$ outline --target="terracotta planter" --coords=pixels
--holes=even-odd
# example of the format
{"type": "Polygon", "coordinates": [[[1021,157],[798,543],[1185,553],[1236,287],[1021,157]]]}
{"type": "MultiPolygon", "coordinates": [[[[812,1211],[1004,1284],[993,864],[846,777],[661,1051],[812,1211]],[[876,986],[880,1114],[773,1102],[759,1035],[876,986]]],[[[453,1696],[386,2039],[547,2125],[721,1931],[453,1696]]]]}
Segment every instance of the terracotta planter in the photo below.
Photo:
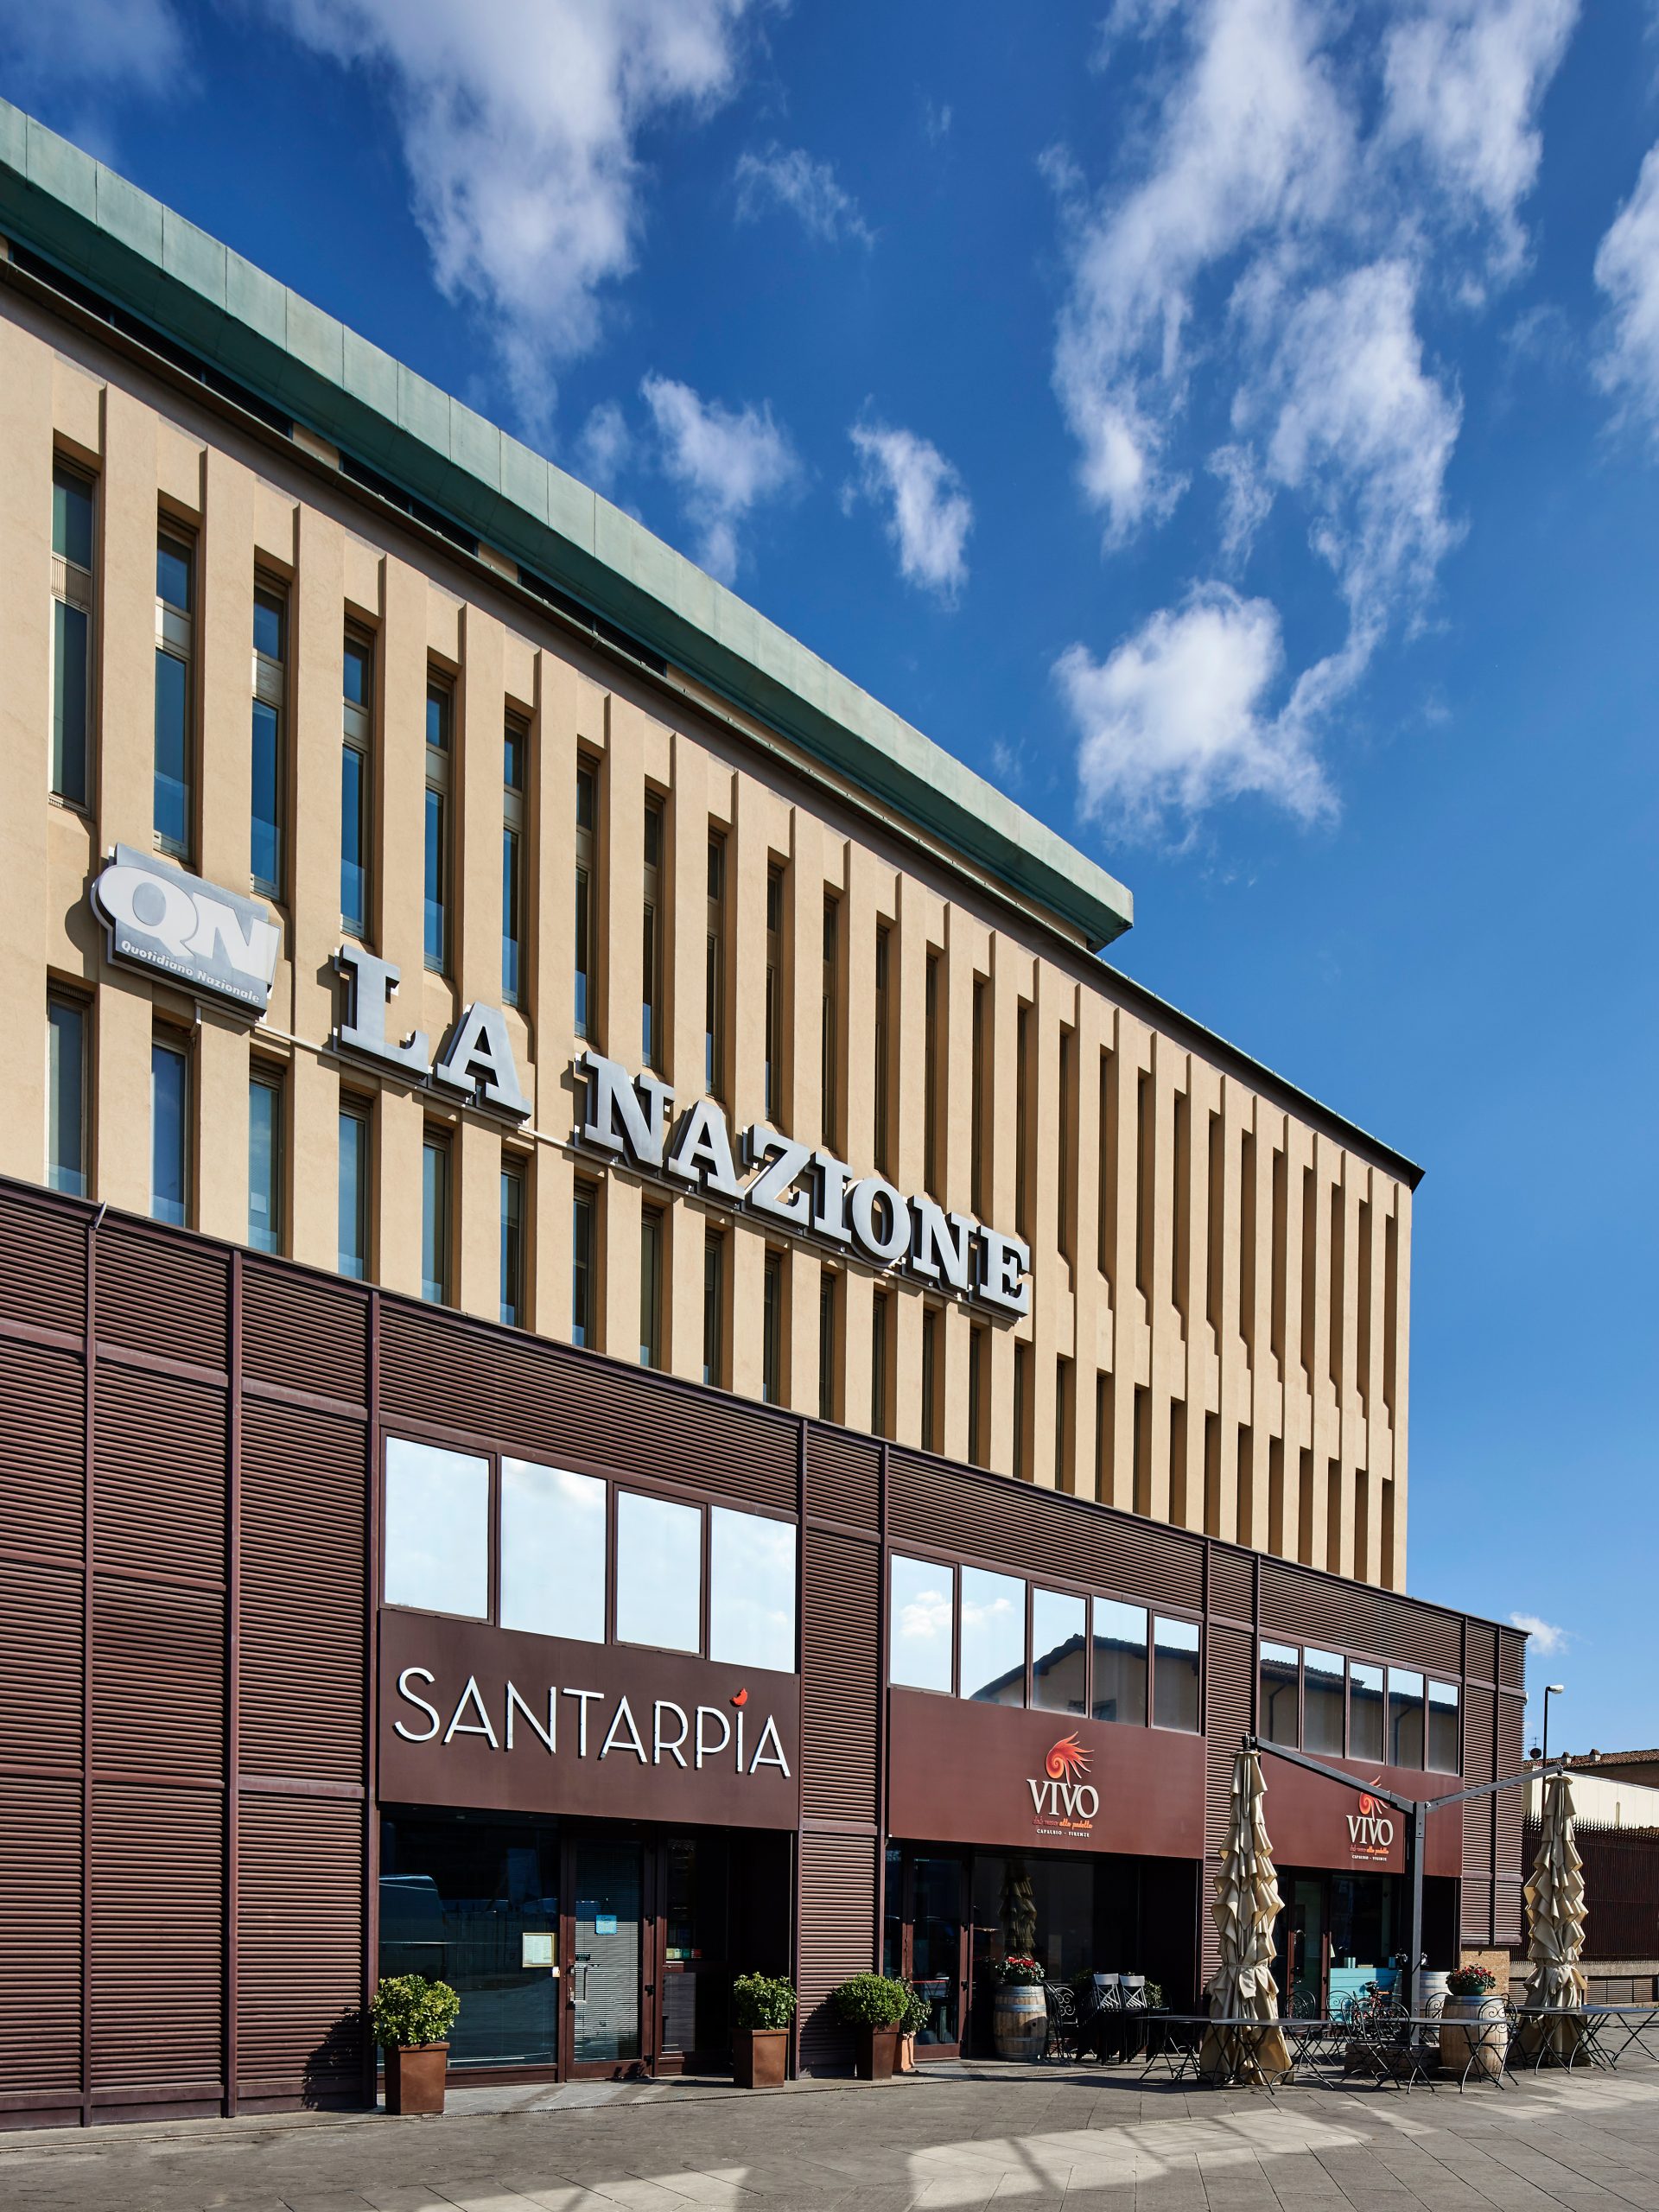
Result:
{"type": "Polygon", "coordinates": [[[994,2038],[998,2056],[1005,2059],[1032,2062],[1041,2059],[1047,2040],[1047,2012],[1045,1989],[1041,1984],[1004,1983],[997,1987],[994,2007],[994,2038]]]}
{"type": "Polygon", "coordinates": [[[387,2113],[402,2115],[439,2114],[443,2111],[449,2044],[446,2042],[416,2046],[394,2046],[385,2050],[385,2094],[387,2113]]]}
{"type": "Polygon", "coordinates": [[[785,2080],[790,2031],[785,2030],[736,2029],[733,2034],[734,2075],[737,2086],[752,2088],[780,2087],[785,2080]]]}
{"type": "Polygon", "coordinates": [[[883,2028],[861,2026],[856,2030],[857,2049],[855,2071],[859,2079],[874,2082],[889,2081],[893,2075],[900,2033],[897,2027],[883,2028]]]}
{"type": "Polygon", "coordinates": [[[900,2075],[913,2074],[918,2070],[916,2057],[916,2038],[914,2033],[900,2032],[898,2050],[897,2070],[900,2075]]]}

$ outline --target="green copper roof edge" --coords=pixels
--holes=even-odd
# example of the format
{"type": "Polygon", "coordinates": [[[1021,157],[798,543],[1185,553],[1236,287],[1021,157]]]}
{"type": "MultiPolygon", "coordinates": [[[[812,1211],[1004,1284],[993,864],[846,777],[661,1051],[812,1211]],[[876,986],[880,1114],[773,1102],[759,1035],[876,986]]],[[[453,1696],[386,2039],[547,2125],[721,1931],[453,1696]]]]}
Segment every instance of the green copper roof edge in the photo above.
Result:
{"type": "Polygon", "coordinates": [[[1101,948],[1132,925],[1133,896],[1104,869],[632,518],[307,301],[0,99],[0,219],[8,232],[323,436],[633,633],[722,697],[797,742],[854,784],[1101,948]]]}

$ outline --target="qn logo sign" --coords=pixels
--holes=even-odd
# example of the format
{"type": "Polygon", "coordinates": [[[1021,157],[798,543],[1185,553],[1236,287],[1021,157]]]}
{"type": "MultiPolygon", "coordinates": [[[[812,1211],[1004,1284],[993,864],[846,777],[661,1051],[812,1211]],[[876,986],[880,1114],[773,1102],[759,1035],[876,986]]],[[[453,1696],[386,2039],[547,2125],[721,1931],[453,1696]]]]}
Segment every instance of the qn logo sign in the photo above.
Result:
{"type": "Polygon", "coordinates": [[[1086,1835],[1098,1814],[1100,1800],[1096,1788],[1080,1778],[1089,1772],[1090,1759],[1074,1732],[1055,1742],[1045,1758],[1043,1778],[1027,1777],[1037,1826],[1041,1832],[1086,1835]]]}

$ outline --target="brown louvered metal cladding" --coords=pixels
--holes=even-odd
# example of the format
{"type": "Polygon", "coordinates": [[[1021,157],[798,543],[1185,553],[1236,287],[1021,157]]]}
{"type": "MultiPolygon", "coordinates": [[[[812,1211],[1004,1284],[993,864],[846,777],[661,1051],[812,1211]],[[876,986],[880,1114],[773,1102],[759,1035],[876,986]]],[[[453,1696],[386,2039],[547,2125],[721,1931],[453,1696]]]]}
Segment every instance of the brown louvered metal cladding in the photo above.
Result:
{"type": "Polygon", "coordinates": [[[1211,1614],[1241,1622],[1252,1622],[1255,1618],[1253,1562],[1250,1555],[1217,1545],[1211,1547],[1208,1605],[1211,1614]]]}
{"type": "Polygon", "coordinates": [[[0,1337],[0,1404],[5,1410],[8,1452],[4,1481],[0,1482],[0,1549],[51,1554],[79,1560],[84,1533],[84,1461],[82,1419],[86,1371],[79,1356],[0,1337]]]}
{"type": "Polygon", "coordinates": [[[1249,1631],[1230,1627],[1212,1619],[1206,1633],[1205,1680],[1205,1863],[1202,1898],[1201,1959],[1202,1978],[1207,1980],[1217,1964],[1217,1935],[1208,1910],[1218,1859],[1226,1840],[1230,1819],[1233,1765],[1243,1738],[1253,1726],[1254,1639],[1249,1631]]]}
{"type": "Polygon", "coordinates": [[[101,1784],[94,1791],[92,2046],[92,2082],[108,2103],[121,2103],[121,2090],[163,2086],[174,2104],[219,2101],[223,1993],[224,1834],[222,1795],[215,1789],[101,1784]]]}
{"type": "Polygon", "coordinates": [[[227,1434],[224,1390],[170,1376],[101,1360],[99,1364],[94,1477],[96,1491],[95,1551],[99,1568],[158,1576],[186,1576],[222,1586],[226,1573],[227,1434]]]}
{"type": "MultiPolygon", "coordinates": [[[[1526,1792],[1514,1788],[1497,1794],[1494,1847],[1494,1942],[1500,1945],[1514,1945],[1521,1942],[1523,1915],[1522,1840],[1526,1792]]],[[[1500,1694],[1497,1700],[1497,1766],[1499,1774],[1509,1775],[1522,1770],[1524,1748],[1525,1705],[1522,1697],[1500,1694]]]]}
{"type": "Polygon", "coordinates": [[[798,1941],[798,1987],[800,2063],[804,2070],[823,2070],[849,2063],[853,2040],[826,2001],[831,1990],[853,1975],[871,1971],[875,1961],[875,1839],[808,1828],[799,1838],[801,1921],[798,1941]]]}
{"type": "Polygon", "coordinates": [[[806,1510],[809,1516],[874,1533],[880,1522],[880,1448],[842,1431],[812,1423],[808,1426],[806,1445],[806,1510]]]}
{"type": "Polygon", "coordinates": [[[1461,1617],[1370,1586],[1344,1581],[1264,1556],[1262,1561],[1262,1625],[1266,1633],[1329,1644],[1421,1669],[1437,1670],[1455,1681],[1461,1670],[1461,1617]]]}
{"type": "MultiPolygon", "coordinates": [[[[78,1769],[82,1756],[82,1576],[78,1570],[0,1559],[0,1655],[3,1655],[4,1688],[0,1698],[0,1773],[16,1765],[78,1769]]],[[[0,1859],[0,1889],[6,1879],[6,1862],[0,1859]]]]}
{"type": "Polygon", "coordinates": [[[71,1206],[30,1205],[25,1203],[6,1205],[3,1236],[0,1236],[0,1317],[34,1329],[50,1329],[83,1337],[86,1319],[86,1211],[71,1206]]]}
{"type": "Polygon", "coordinates": [[[880,1554],[877,1545],[809,1527],[804,1534],[802,1809],[804,1815],[874,1823],[877,1817],[878,1739],[880,1700],[880,1554]]]}
{"type": "Polygon", "coordinates": [[[97,1329],[100,1344],[167,1357],[222,1374],[227,1363],[229,1255],[194,1238],[178,1236],[154,1225],[111,1216],[98,1234],[97,1329]]]}
{"type": "Polygon", "coordinates": [[[365,1313],[361,1295],[249,1259],[243,1268],[242,1357],[244,1378],[356,1407],[366,1407],[367,1388],[365,1313]]]}
{"type": "Polygon", "coordinates": [[[94,1588],[96,1694],[92,1707],[92,1758],[95,1769],[105,1772],[149,1773],[216,1783],[223,1780],[225,1750],[224,1599],[219,1592],[99,1576],[94,1588]]]}
{"type": "Polygon", "coordinates": [[[4,2105],[24,2103],[31,2092],[78,2092],[80,2075],[81,1785],[79,1780],[0,1773],[0,1958],[5,1968],[6,2000],[0,2012],[0,2126],[5,2122],[4,2105]]]}
{"type": "Polygon", "coordinates": [[[350,1801],[243,1791],[239,1802],[238,2037],[239,2102],[339,2102],[349,2099],[361,2080],[360,2042],[353,2020],[361,2001],[363,1840],[361,1806],[350,1801]]]}

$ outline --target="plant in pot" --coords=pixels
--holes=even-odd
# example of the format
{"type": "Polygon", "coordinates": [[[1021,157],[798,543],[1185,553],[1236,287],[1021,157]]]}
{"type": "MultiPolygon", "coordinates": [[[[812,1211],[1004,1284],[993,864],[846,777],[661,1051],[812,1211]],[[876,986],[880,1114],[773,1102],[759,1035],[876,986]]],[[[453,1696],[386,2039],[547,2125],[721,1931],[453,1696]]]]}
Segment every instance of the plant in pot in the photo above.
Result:
{"type": "Polygon", "coordinates": [[[1508,2048],[1509,2033],[1504,2005],[1492,1972],[1476,1962],[1459,1966],[1448,1974],[1440,2037],[1441,2065],[1462,2075],[1467,2070],[1485,2078],[1498,2079],[1508,2048]]]}
{"type": "Polygon", "coordinates": [[[906,2074],[917,2072],[916,2054],[917,2037],[931,2018],[931,2005],[914,1985],[907,1985],[907,2002],[903,2019],[900,2023],[898,2056],[898,2071],[906,2074]]]}
{"type": "Polygon", "coordinates": [[[441,2113],[443,2109],[450,2032],[461,2008],[461,1999],[450,1985],[415,1974],[381,1979],[377,1985],[370,2012],[371,2030],[385,2053],[386,2111],[396,2115],[441,2113]]]}
{"type": "Polygon", "coordinates": [[[995,1988],[993,2017],[995,2045],[999,2056],[1014,2060],[1040,2059],[1047,2042],[1047,2002],[1045,1990],[1046,1973],[1040,1961],[1028,1954],[1012,1954],[990,1963],[988,1971],[995,1988]]]}
{"type": "Polygon", "coordinates": [[[796,2010],[796,1993],[791,1981],[759,1974],[739,1976],[733,1984],[734,2029],[734,2075],[738,2087],[770,2088],[782,2086],[787,2069],[789,2034],[796,2010]]]}
{"type": "Polygon", "coordinates": [[[903,1981],[873,1974],[855,1976],[831,1992],[831,2000],[842,2022],[855,2030],[857,2041],[856,2072],[859,2078],[870,2081],[888,2081],[893,2074],[900,2031],[912,1994],[903,1981]]]}

